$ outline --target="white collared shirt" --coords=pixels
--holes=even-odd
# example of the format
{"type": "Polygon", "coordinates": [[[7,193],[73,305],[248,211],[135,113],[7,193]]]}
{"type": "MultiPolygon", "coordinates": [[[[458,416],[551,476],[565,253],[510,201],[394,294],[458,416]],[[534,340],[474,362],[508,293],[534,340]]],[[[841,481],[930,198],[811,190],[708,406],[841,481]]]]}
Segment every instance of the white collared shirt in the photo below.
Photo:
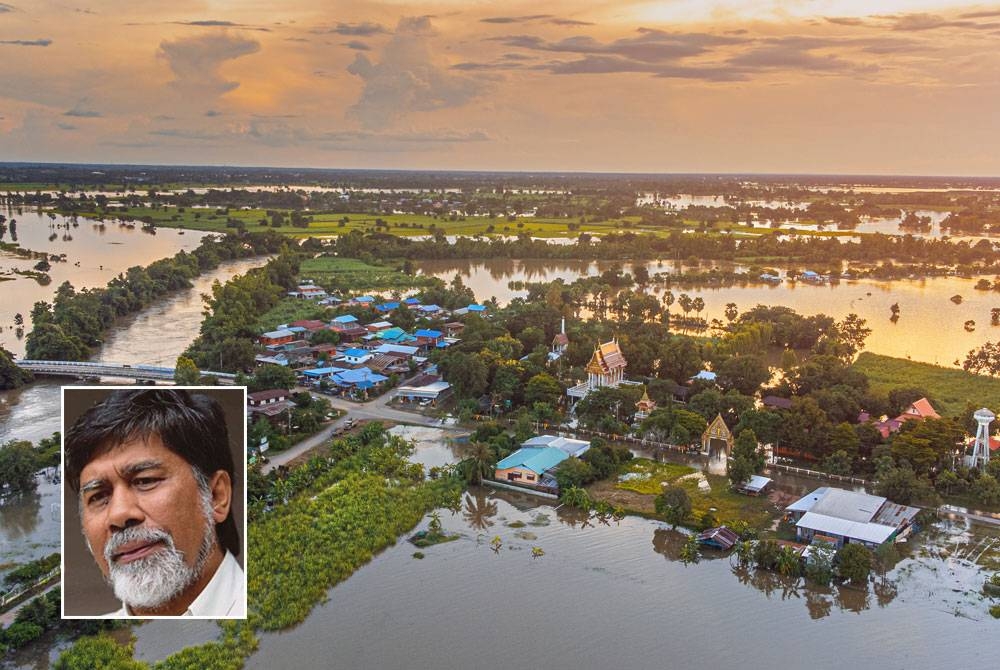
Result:
{"type": "MultiPolygon", "coordinates": [[[[246,617],[246,581],[243,570],[233,555],[226,550],[224,558],[210,581],[181,616],[188,617],[217,618],[232,618],[241,619],[246,617]]],[[[112,617],[135,617],[123,602],[122,608],[108,615],[112,617]]]]}

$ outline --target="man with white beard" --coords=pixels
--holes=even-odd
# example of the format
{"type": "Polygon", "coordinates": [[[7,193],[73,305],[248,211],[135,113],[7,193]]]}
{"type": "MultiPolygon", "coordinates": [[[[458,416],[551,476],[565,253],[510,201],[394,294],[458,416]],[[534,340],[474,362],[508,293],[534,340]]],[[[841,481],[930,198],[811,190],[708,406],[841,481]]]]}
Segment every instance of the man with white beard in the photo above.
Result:
{"type": "Polygon", "coordinates": [[[234,469],[224,414],[218,402],[208,396],[179,389],[117,390],[80,416],[66,434],[66,477],[78,496],[83,534],[99,568],[124,606],[110,616],[186,616],[240,618],[246,617],[245,577],[236,559],[241,546],[231,507],[234,469]]]}

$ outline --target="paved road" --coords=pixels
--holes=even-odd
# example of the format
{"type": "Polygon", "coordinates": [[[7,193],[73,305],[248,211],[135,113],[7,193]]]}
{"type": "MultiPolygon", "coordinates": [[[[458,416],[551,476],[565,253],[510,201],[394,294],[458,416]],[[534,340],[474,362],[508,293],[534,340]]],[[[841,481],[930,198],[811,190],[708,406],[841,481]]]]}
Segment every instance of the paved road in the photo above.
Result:
{"type": "Polygon", "coordinates": [[[57,578],[44,589],[35,595],[28,598],[0,616],[0,628],[8,626],[13,623],[18,611],[31,601],[52,589],[60,586],[61,581],[57,578]]]}
{"type": "MultiPolygon", "coordinates": [[[[328,400],[333,408],[345,411],[345,415],[324,428],[316,434],[294,445],[285,451],[269,457],[269,463],[262,467],[265,474],[280,465],[284,465],[328,440],[349,420],[356,422],[361,420],[378,421],[391,421],[397,423],[442,428],[462,432],[442,425],[439,419],[424,416],[420,414],[396,409],[389,406],[390,394],[386,394],[373,400],[361,403],[330,397],[312,392],[314,397],[328,400]]],[[[293,391],[297,392],[308,391],[305,387],[296,387],[293,391]]]]}

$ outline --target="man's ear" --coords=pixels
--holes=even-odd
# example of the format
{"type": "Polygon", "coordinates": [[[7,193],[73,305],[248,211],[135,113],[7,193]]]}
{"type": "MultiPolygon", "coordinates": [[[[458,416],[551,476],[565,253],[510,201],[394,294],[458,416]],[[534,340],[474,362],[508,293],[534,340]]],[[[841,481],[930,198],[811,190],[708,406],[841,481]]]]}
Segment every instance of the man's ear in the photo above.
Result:
{"type": "Polygon", "coordinates": [[[217,470],[209,482],[212,499],[212,510],[215,523],[221,523],[228,517],[232,499],[232,483],[229,474],[223,470],[217,470]]]}

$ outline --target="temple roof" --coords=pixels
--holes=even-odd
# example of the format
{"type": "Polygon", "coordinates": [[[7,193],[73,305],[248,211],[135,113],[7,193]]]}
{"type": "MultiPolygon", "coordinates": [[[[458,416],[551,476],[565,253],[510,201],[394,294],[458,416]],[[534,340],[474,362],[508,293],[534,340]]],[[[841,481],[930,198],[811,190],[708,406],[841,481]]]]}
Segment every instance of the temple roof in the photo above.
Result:
{"type": "Polygon", "coordinates": [[[590,361],[585,368],[587,372],[593,374],[608,374],[613,371],[618,370],[622,370],[626,367],[627,363],[616,340],[598,345],[595,350],[590,361]]]}

